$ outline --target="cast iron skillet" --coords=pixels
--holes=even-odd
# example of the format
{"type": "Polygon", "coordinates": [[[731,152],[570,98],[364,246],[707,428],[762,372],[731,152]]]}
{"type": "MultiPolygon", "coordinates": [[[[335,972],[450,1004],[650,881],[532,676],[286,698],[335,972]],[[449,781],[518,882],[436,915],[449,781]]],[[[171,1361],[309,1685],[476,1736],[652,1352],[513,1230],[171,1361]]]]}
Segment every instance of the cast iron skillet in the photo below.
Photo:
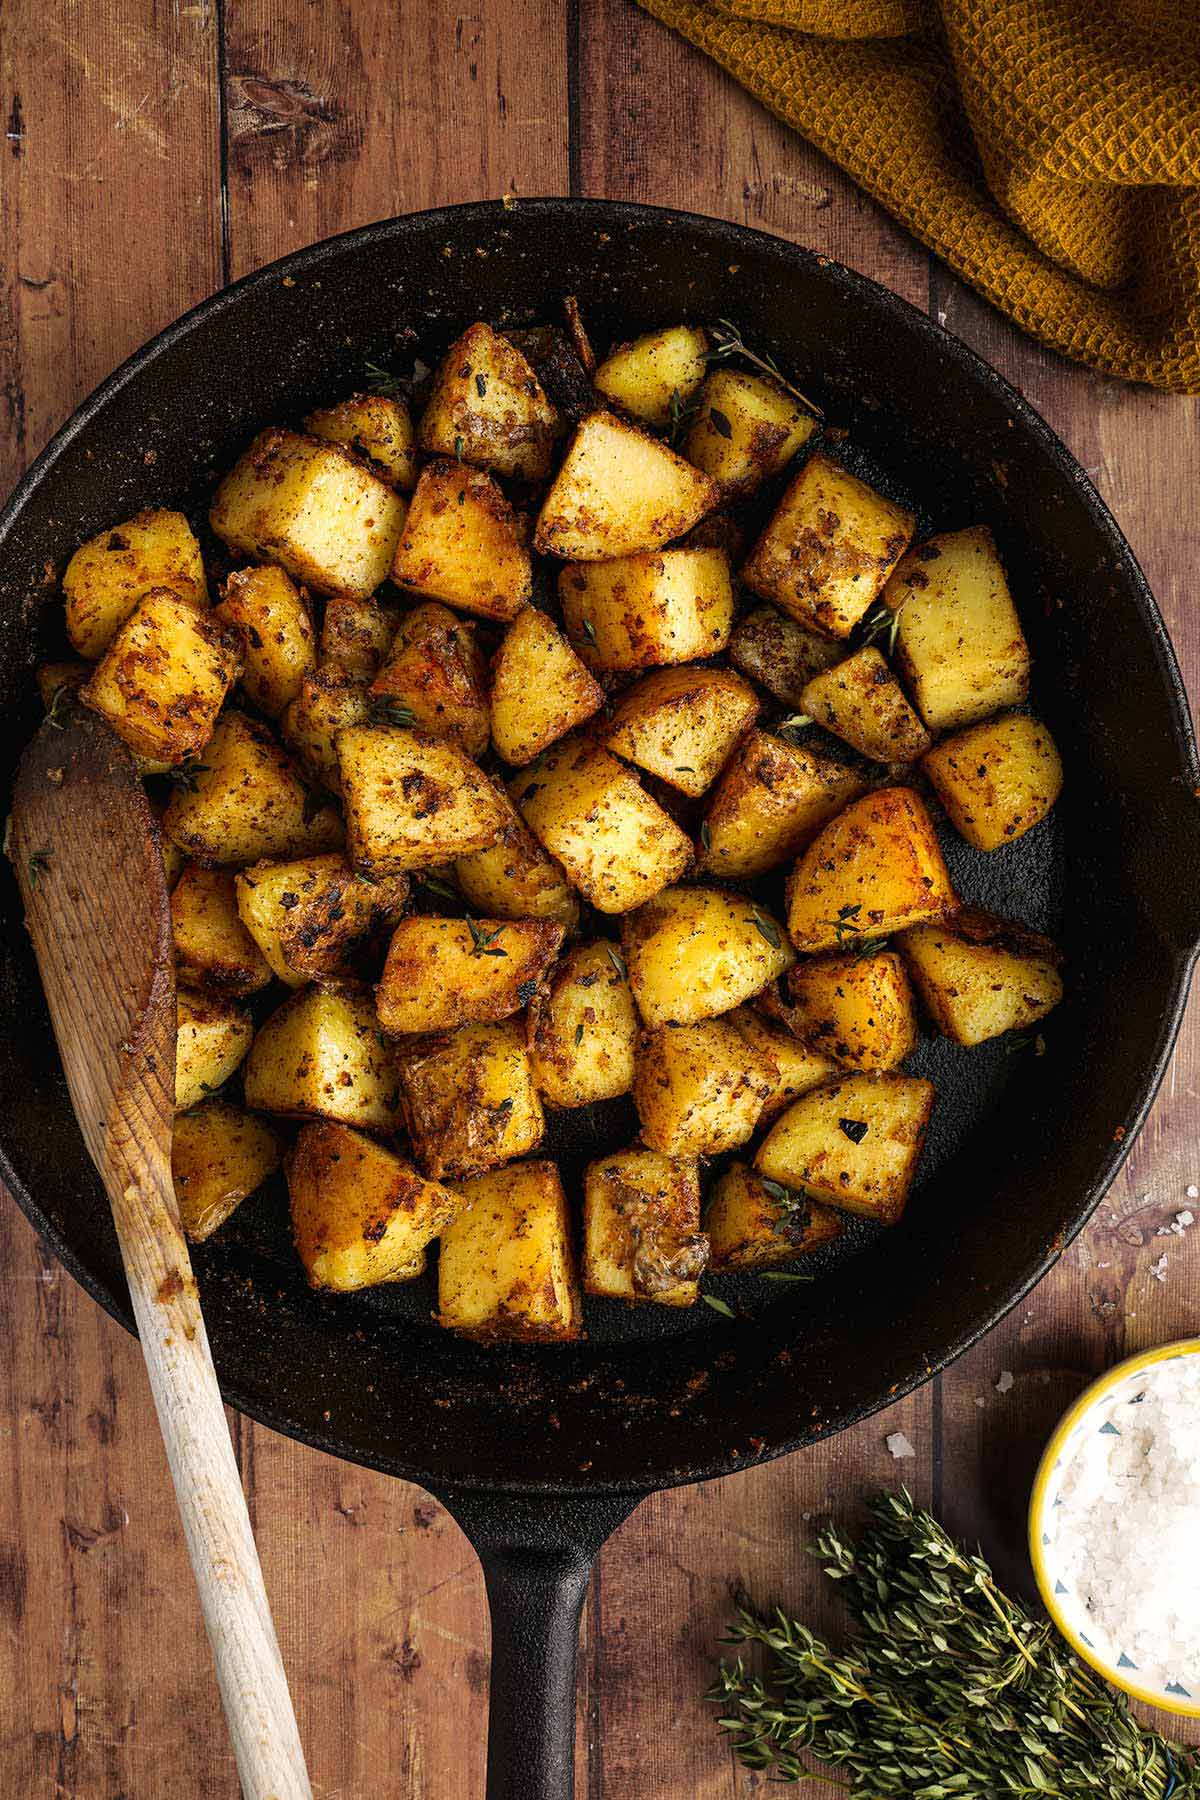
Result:
{"type": "MultiPolygon", "coordinates": [[[[577,1347],[483,1350],[435,1329],[427,1289],[328,1302],[310,1295],[289,1252],[279,1198],[252,1201],[198,1261],[210,1333],[227,1400],[265,1423],[320,1448],[415,1481],[445,1500],[480,1550],[494,1616],[490,1796],[527,1800],[570,1792],[576,1628],[591,1557],[646,1491],[733,1471],[829,1435],[915,1387],[993,1325],[1048,1268],[1105,1193],[1158,1087],[1177,1029],[1200,931],[1198,770],[1185,697],[1163,623],[1127,544],[1080,468],[1022,399],[966,348],[895,296],[827,259],[755,232],[685,214],[601,202],[543,200],[451,208],[383,223],[307,249],[214,297],[153,341],[104,384],[55,438],[0,515],[0,680],[9,766],[36,722],[30,668],[59,616],[55,577],[79,540],[150,503],[196,505],[255,430],[361,385],[365,360],[403,366],[416,340],[427,360],[476,316],[514,324],[555,313],[560,295],[576,292],[600,342],[676,319],[734,319],[849,431],[848,456],[942,528],[987,521],[1000,541],[1038,666],[1035,699],[1064,751],[1067,789],[1053,820],[989,859],[959,856],[954,872],[966,896],[1059,932],[1071,972],[1069,1000],[1048,1024],[1044,1057],[926,1047],[923,1067],[945,1081],[919,1186],[905,1222],[882,1242],[859,1240],[809,1287],[782,1288],[745,1276],[720,1285],[744,1315],[732,1324],[702,1305],[682,1316],[589,1303],[589,1341],[577,1347]]],[[[106,1205],[72,1118],[12,886],[5,875],[0,963],[6,1004],[0,1032],[0,1167],[20,1206],[78,1279],[122,1323],[132,1325],[106,1205]]],[[[551,1141],[570,1181],[586,1157],[629,1138],[622,1109],[551,1141]]]]}

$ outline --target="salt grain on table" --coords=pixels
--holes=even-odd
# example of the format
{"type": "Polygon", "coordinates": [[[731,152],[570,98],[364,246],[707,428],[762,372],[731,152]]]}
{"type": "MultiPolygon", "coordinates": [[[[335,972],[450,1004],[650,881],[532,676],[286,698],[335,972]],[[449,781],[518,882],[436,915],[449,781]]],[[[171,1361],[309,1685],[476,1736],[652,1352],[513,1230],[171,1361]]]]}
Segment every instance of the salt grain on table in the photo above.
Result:
{"type": "Polygon", "coordinates": [[[896,1432],[886,1436],[886,1446],[891,1455],[896,1459],[914,1458],[916,1453],[914,1447],[903,1432],[896,1432]]]}

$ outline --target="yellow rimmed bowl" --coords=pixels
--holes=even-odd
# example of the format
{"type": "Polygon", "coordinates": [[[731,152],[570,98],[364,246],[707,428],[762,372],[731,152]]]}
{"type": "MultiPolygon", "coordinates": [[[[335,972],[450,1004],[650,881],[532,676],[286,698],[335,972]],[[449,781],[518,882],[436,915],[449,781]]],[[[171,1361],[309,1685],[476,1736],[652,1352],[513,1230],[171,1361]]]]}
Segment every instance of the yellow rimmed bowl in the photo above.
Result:
{"type": "Polygon", "coordinates": [[[1139,1354],[1114,1366],[1089,1386],[1067,1411],[1048,1442],[1035,1478],[1029,1512],[1029,1541],[1034,1570],[1043,1603],[1054,1622],[1082,1660],[1131,1697],[1187,1718],[1200,1718],[1200,1666],[1192,1674],[1181,1670],[1168,1684],[1151,1683],[1116,1641],[1107,1644],[1090,1619],[1084,1597],[1071,1582],[1062,1566],[1051,1516],[1057,1505],[1060,1486],[1073,1459],[1083,1453],[1090,1436],[1114,1429],[1107,1415],[1113,1407],[1136,1404],[1147,1383],[1147,1370],[1184,1357],[1200,1355],[1200,1338],[1183,1339],[1139,1354]]]}

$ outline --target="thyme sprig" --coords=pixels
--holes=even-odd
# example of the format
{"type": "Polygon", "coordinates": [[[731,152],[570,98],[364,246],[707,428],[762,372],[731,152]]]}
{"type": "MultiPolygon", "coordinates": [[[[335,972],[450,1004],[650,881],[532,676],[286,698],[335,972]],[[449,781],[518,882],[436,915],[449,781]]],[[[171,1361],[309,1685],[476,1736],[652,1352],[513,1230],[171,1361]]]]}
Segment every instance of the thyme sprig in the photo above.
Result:
{"type": "Polygon", "coordinates": [[[412,728],[416,723],[416,716],[411,707],[394,695],[384,693],[373,696],[370,700],[368,707],[369,723],[401,728],[412,728]]]}
{"type": "Polygon", "coordinates": [[[882,638],[889,656],[894,653],[903,607],[891,608],[882,601],[877,601],[865,615],[861,623],[860,649],[882,638]]]}
{"type": "Polygon", "coordinates": [[[824,414],[821,408],[784,377],[773,357],[753,351],[746,344],[737,326],[727,319],[720,319],[708,331],[715,346],[708,354],[709,363],[725,361],[734,356],[739,356],[770,376],[798,400],[814,418],[823,421],[824,414]]]}
{"type": "Polygon", "coordinates": [[[507,957],[508,951],[497,944],[496,940],[502,935],[504,928],[503,922],[490,932],[483,930],[477,921],[468,915],[466,921],[472,941],[471,956],[507,957]]]}
{"type": "Polygon", "coordinates": [[[364,365],[368,390],[379,397],[407,399],[411,390],[411,382],[406,378],[372,361],[367,361],[364,365]]]}

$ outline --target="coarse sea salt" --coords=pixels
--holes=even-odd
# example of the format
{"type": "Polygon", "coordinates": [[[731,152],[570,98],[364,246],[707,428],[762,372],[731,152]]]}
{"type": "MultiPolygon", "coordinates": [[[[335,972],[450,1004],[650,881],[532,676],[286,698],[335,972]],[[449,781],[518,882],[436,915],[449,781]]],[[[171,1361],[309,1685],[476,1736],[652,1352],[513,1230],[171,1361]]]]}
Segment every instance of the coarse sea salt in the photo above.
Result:
{"type": "Polygon", "coordinates": [[[1062,1581],[1082,1599],[1089,1619],[1088,1633],[1111,1666],[1136,1667],[1140,1683],[1157,1688],[1183,1682],[1193,1692],[1200,1667],[1200,1355],[1185,1355],[1147,1367],[1133,1389],[1120,1388],[1092,1413],[1068,1453],[1053,1504],[1046,1517],[1062,1581]]]}

